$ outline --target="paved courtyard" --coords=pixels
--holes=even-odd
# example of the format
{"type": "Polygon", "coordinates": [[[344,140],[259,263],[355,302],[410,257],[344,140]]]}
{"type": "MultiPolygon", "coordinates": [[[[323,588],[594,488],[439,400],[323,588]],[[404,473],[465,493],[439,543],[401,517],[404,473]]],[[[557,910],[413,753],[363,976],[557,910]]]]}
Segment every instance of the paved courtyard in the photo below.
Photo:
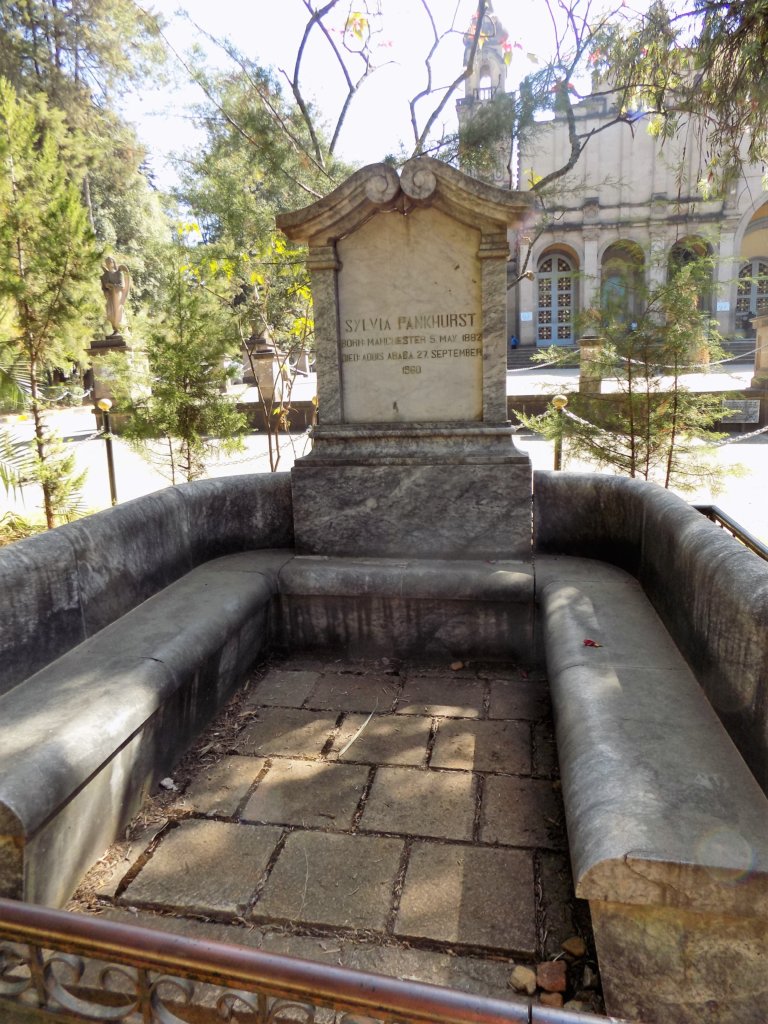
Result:
{"type": "MultiPolygon", "coordinates": [[[[165,784],[167,788],[136,818],[126,842],[115,844],[76,895],[71,908],[160,928],[452,987],[506,999],[527,998],[510,987],[511,968],[563,956],[560,944],[579,933],[589,941],[588,910],[573,898],[546,681],[514,666],[421,667],[294,658],[259,670],[165,784]]],[[[586,957],[569,967],[571,995],[579,988],[586,957]]]]}

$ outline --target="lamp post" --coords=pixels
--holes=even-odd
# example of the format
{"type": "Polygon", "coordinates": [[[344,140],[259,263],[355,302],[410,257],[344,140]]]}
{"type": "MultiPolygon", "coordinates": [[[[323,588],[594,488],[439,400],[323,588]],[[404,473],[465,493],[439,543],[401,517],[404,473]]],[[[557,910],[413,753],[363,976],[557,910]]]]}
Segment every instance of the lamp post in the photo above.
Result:
{"type": "Polygon", "coordinates": [[[112,507],[116,505],[118,500],[117,498],[113,452],[112,443],[112,438],[110,430],[110,411],[112,407],[112,402],[106,398],[102,398],[97,402],[97,406],[102,413],[103,436],[105,441],[107,457],[108,472],[111,500],[112,507]]]}
{"type": "Polygon", "coordinates": [[[554,470],[559,472],[562,468],[562,446],[563,428],[564,410],[567,404],[568,399],[565,395],[560,394],[553,396],[552,403],[558,417],[558,429],[554,443],[554,470]]]}

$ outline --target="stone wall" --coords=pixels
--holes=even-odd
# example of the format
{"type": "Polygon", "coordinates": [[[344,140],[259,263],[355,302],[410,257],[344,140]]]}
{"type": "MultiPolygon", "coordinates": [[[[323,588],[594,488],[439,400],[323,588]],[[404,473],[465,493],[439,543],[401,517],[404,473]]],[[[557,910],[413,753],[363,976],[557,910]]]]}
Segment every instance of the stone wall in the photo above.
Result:
{"type": "Polygon", "coordinates": [[[762,788],[768,792],[768,564],[675,495],[658,486],[620,477],[540,471],[534,474],[534,552],[567,554],[600,559],[620,566],[637,577],[762,788]]]}
{"type": "Polygon", "coordinates": [[[0,591],[4,596],[3,628],[0,632],[0,695],[195,567],[221,555],[263,548],[292,548],[293,522],[289,473],[227,477],[170,487],[0,550],[0,591]]]}

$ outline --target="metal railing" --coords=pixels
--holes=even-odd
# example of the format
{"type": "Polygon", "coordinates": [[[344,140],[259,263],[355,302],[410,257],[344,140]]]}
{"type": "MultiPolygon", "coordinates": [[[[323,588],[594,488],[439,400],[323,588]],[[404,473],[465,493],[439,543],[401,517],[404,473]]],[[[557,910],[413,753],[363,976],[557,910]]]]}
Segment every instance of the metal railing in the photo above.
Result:
{"type": "Polygon", "coordinates": [[[737,540],[749,549],[764,559],[768,561],[768,547],[746,530],[736,521],[716,505],[700,504],[694,504],[695,508],[713,522],[728,532],[737,540]]]}
{"type": "Polygon", "coordinates": [[[590,1014],[486,998],[435,986],[376,975],[153,930],[60,911],[0,898],[0,1021],[80,1023],[84,1020],[128,1024],[182,1024],[233,1021],[267,1024],[311,1024],[318,1020],[332,1020],[321,1008],[331,1008],[345,1024],[379,1021],[452,1024],[606,1024],[606,1018],[590,1014]]]}

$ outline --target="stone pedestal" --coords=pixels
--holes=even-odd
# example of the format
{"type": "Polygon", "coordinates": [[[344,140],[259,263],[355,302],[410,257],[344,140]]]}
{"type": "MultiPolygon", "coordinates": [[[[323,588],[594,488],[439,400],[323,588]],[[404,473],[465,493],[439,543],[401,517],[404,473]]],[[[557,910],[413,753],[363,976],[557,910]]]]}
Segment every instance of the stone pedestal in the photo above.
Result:
{"type": "Polygon", "coordinates": [[[531,541],[531,461],[513,443],[506,402],[506,265],[509,255],[507,228],[520,222],[528,207],[527,197],[481,183],[437,161],[422,157],[406,164],[400,177],[386,164],[363,168],[318,204],[279,218],[277,223],[291,239],[308,243],[316,330],[319,419],[313,454],[297,462],[292,472],[296,550],[304,554],[406,556],[445,558],[529,558],[531,541]]]}
{"type": "Polygon", "coordinates": [[[602,378],[601,371],[596,365],[601,353],[602,340],[595,336],[586,336],[579,340],[580,357],[579,380],[579,389],[580,393],[601,394],[602,378]]]}
{"type": "Polygon", "coordinates": [[[509,427],[421,425],[362,429],[343,425],[315,428],[315,454],[297,462],[292,474],[296,550],[303,553],[360,556],[483,559],[510,558],[529,559],[531,540],[531,469],[528,457],[514,448],[509,427]]]}
{"type": "Polygon", "coordinates": [[[287,356],[275,346],[268,333],[259,335],[253,335],[246,343],[247,350],[243,366],[243,379],[245,384],[253,384],[258,388],[264,402],[275,402],[279,404],[282,400],[285,382],[288,372],[287,356]]]}
{"type": "Polygon", "coordinates": [[[125,357],[131,350],[122,335],[116,333],[110,336],[94,339],[88,352],[91,361],[92,381],[92,400],[95,406],[102,399],[107,399],[114,402],[114,396],[111,383],[113,372],[106,357],[118,352],[125,357]]]}
{"type": "Polygon", "coordinates": [[[756,332],[756,341],[755,372],[749,388],[744,391],[745,398],[760,400],[759,426],[768,426],[768,314],[753,317],[752,322],[756,332]]]}

